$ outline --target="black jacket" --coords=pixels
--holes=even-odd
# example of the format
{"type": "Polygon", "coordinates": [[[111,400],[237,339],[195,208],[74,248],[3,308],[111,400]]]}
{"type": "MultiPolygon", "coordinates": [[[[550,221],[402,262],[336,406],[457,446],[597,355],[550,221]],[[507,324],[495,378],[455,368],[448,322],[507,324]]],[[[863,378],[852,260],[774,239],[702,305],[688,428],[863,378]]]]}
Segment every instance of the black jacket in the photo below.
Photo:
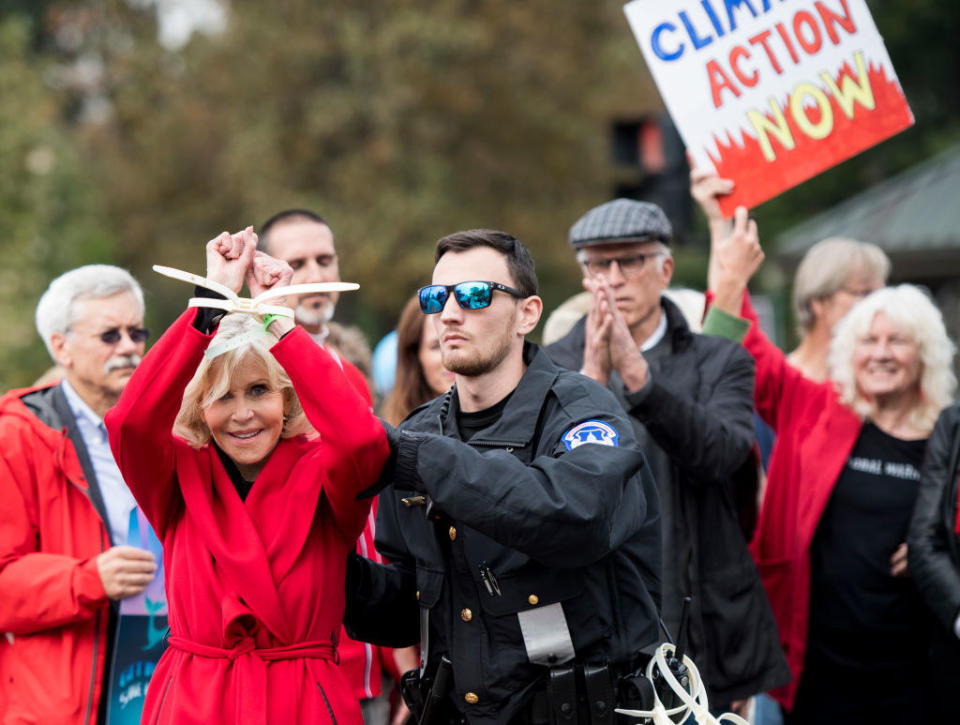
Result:
{"type": "Polygon", "coordinates": [[[658,640],[655,597],[659,589],[660,527],[656,488],[635,443],[630,423],[608,390],[579,375],[557,369],[540,349],[528,342],[523,352],[528,367],[497,422],[464,443],[457,432],[456,397],[448,394],[420,408],[401,426],[393,486],[380,493],[376,546],[392,564],[384,567],[353,557],[350,566],[346,623],[351,636],[397,647],[420,641],[419,610],[429,612],[428,674],[444,653],[453,661],[454,683],[452,699],[472,722],[506,723],[528,703],[534,690],[544,684],[548,668],[528,662],[517,613],[561,602],[578,662],[627,666],[634,663],[640,650],[658,640]],[[579,444],[592,436],[571,430],[588,420],[594,442],[612,429],[618,440],[605,435],[607,445],[579,444]],[[499,593],[487,586],[483,576],[495,578],[499,593]],[[466,693],[476,694],[477,704],[466,704],[466,693]]]}
{"type": "MultiPolygon", "coordinates": [[[[752,423],[754,368],[752,359],[740,345],[724,339],[691,333],[679,309],[665,297],[661,302],[667,319],[667,337],[672,353],[649,359],[650,381],[639,391],[629,394],[617,377],[609,385],[631,418],[646,456],[666,456],[673,520],[662,521],[674,549],[666,554],[664,566],[672,566],[680,594],[692,596],[689,650],[703,676],[712,701],[729,702],[785,684],[791,677],[779,642],[775,620],[739,523],[735,478],[750,464],[754,436],[752,423]]],[[[563,338],[545,349],[557,364],[577,371],[581,368],[586,332],[584,318],[563,338]]]]}
{"type": "Polygon", "coordinates": [[[960,613],[960,537],[955,533],[958,497],[958,474],[960,470],[960,404],[955,404],[942,412],[927,445],[919,491],[908,536],[908,564],[913,580],[929,608],[933,611],[939,625],[936,637],[947,648],[938,648],[938,652],[953,661],[955,679],[960,677],[960,643],[953,631],[954,622],[960,613]]]}

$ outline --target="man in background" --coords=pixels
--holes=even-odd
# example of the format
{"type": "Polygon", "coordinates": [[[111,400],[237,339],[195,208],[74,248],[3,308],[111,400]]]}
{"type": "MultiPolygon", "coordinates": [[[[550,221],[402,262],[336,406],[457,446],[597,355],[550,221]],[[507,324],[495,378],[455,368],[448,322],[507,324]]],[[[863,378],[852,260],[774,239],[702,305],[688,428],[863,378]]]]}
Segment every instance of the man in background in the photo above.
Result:
{"type": "Polygon", "coordinates": [[[691,597],[688,650],[703,674],[711,701],[718,711],[790,679],[770,606],[748,550],[738,515],[735,478],[742,466],[748,465],[753,443],[753,363],[743,349],[729,341],[692,333],[679,308],[663,294],[672,277],[671,226],[662,210],[652,203],[620,198],[590,210],[570,228],[569,239],[582,270],[584,287],[594,296],[588,313],[562,338],[545,349],[557,365],[578,371],[610,388],[629,417],[641,449],[649,464],[659,492],[663,538],[663,592],[661,616],[674,638],[678,634],[683,598],[691,597]]]}
{"type": "Polygon", "coordinates": [[[0,399],[0,633],[0,673],[0,722],[105,723],[119,601],[141,594],[154,579],[158,564],[150,552],[127,544],[136,504],[113,460],[102,418],[115,403],[142,356],[147,335],[143,327],[144,301],[140,286],[125,270],[105,265],[89,265],[69,271],[52,282],[36,308],[36,326],[54,361],[63,369],[63,380],[46,386],[10,391],[0,399]]]}
{"type": "MultiPolygon", "coordinates": [[[[309,210],[289,209],[273,215],[259,228],[259,246],[261,250],[288,263],[295,270],[290,284],[341,282],[333,231],[321,216],[309,210]]],[[[382,694],[382,654],[375,645],[351,640],[341,631],[339,650],[341,668],[360,702],[366,725],[383,725],[388,719],[388,704],[382,694]]],[[[295,321],[306,330],[317,343],[333,353],[353,386],[372,406],[373,402],[367,378],[346,356],[342,348],[333,349],[330,326],[339,296],[337,292],[304,295],[291,302],[295,307],[295,321]]],[[[357,553],[378,562],[383,561],[374,548],[376,499],[370,511],[367,524],[357,543],[357,553]]]]}

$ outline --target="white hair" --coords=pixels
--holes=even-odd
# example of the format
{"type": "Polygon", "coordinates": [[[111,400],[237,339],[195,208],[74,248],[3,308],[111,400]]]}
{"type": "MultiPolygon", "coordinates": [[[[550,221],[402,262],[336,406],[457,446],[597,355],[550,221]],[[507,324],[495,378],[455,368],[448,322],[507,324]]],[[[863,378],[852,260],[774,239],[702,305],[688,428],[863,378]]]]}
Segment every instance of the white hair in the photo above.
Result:
{"type": "Polygon", "coordinates": [[[51,336],[55,333],[66,335],[75,321],[75,306],[78,301],[104,298],[127,292],[133,295],[142,315],[144,311],[144,299],[141,287],[128,271],[115,266],[94,263],[71,270],[54,279],[41,297],[36,309],[35,318],[37,329],[52,358],[51,336]]]}
{"type": "Polygon", "coordinates": [[[834,329],[829,352],[830,375],[842,402],[864,419],[870,419],[876,410],[876,404],[864,396],[856,384],[853,357],[857,340],[867,335],[876,315],[882,312],[892,323],[910,336],[917,345],[921,363],[919,383],[920,403],[910,415],[910,423],[925,432],[931,431],[940,412],[952,402],[956,384],[951,362],[956,348],[947,335],[941,313],[928,296],[916,286],[903,284],[877,290],[855,305],[834,329]]]}

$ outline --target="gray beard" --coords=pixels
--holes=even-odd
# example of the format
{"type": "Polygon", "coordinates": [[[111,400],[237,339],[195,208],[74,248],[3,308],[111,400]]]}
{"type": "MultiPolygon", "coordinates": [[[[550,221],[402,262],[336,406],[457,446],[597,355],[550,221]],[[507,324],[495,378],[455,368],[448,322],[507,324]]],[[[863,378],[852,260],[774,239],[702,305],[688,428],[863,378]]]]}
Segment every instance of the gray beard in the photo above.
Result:
{"type": "Polygon", "coordinates": [[[309,327],[319,328],[332,320],[334,313],[334,305],[328,301],[322,308],[306,307],[299,304],[295,311],[295,320],[302,325],[309,327]]]}

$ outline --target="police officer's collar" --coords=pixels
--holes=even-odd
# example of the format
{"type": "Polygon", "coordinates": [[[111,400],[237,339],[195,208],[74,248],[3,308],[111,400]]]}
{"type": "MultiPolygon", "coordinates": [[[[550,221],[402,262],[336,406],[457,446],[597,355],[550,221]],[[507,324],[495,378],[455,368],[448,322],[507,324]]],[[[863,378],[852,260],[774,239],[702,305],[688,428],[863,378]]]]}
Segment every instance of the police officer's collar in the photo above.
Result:
{"type": "MultiPolygon", "coordinates": [[[[520,447],[527,445],[534,437],[543,401],[560,371],[536,343],[524,341],[523,360],[527,367],[498,421],[488,428],[476,434],[469,442],[473,445],[481,444],[520,447]]],[[[455,387],[448,393],[440,412],[443,435],[460,439],[456,421],[459,408],[459,401],[455,387]]]]}

